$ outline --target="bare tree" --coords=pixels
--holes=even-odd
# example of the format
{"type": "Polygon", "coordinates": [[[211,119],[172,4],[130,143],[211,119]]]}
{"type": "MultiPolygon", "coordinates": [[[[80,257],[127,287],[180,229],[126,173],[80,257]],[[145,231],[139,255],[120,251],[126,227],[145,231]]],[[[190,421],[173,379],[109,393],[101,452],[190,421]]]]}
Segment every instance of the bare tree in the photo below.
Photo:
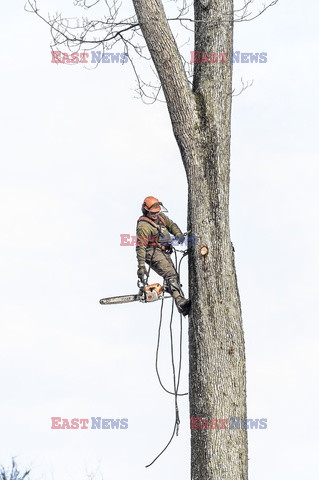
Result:
{"type": "MultiPolygon", "coordinates": [[[[122,42],[131,60],[132,52],[143,58],[150,57],[160,83],[152,97],[145,90],[150,85],[140,79],[133,62],[140,94],[146,98],[157,99],[159,90],[163,91],[176,141],[179,147],[188,182],[188,229],[198,240],[197,245],[189,249],[189,285],[192,307],[189,319],[189,382],[190,416],[199,419],[197,427],[211,427],[191,429],[191,480],[246,480],[248,476],[247,430],[243,429],[230,429],[228,423],[220,421],[233,417],[246,418],[246,388],[244,340],[241,311],[229,225],[229,186],[232,86],[232,62],[196,63],[189,71],[172,32],[172,25],[178,23],[190,31],[195,51],[208,53],[215,52],[231,54],[233,50],[233,30],[235,22],[252,20],[279,0],[271,2],[254,15],[247,10],[254,0],[245,0],[241,7],[235,8],[232,0],[195,0],[188,4],[186,0],[176,0],[178,14],[170,18],[166,14],[161,0],[131,0],[136,13],[122,21],[118,19],[120,6],[115,0],[111,5],[105,0],[107,14],[103,20],[93,21],[85,18],[75,26],[59,15],[44,20],[50,25],[54,48],[65,44],[70,48],[93,48],[99,45],[104,49],[110,49],[118,42],[122,42]]],[[[41,16],[35,1],[29,0],[28,8],[41,16]]],[[[88,8],[92,6],[85,1],[76,3],[88,8]]]]}
{"type": "Polygon", "coordinates": [[[0,468],[0,480],[24,480],[28,478],[29,478],[30,470],[27,470],[23,473],[19,470],[15,460],[13,457],[12,460],[11,469],[5,469],[2,465],[0,468]]]}

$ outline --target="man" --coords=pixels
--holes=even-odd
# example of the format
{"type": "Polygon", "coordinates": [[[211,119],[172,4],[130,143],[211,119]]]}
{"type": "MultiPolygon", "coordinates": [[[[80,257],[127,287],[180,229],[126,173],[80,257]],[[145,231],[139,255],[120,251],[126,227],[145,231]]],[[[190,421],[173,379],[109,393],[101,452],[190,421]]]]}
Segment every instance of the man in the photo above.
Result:
{"type": "Polygon", "coordinates": [[[137,234],[137,243],[136,250],[138,265],[137,275],[141,282],[146,282],[148,270],[145,266],[145,261],[158,274],[163,277],[166,282],[169,293],[174,297],[178,311],[185,316],[188,315],[190,308],[190,301],[184,297],[181,288],[178,274],[170,257],[172,250],[170,234],[174,235],[179,244],[184,242],[184,235],[175,223],[162,213],[162,203],[156,198],[152,196],[147,196],[142,205],[142,211],[143,215],[138,219],[136,232],[137,234]]]}

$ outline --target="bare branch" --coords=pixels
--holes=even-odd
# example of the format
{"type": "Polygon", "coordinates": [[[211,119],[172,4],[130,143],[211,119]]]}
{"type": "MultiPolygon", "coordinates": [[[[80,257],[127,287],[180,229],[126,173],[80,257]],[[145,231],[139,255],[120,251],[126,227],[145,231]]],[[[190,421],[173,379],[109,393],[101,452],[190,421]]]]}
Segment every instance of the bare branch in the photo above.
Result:
{"type": "Polygon", "coordinates": [[[252,86],[254,81],[252,80],[249,84],[248,80],[247,82],[244,82],[242,76],[241,78],[241,85],[242,83],[241,90],[240,89],[239,93],[235,94],[233,93],[237,90],[235,89],[233,89],[232,93],[232,97],[235,97],[241,95],[244,91],[252,86]]]}
{"type": "Polygon", "coordinates": [[[0,468],[0,480],[22,480],[26,479],[29,475],[30,474],[30,470],[26,470],[24,473],[20,472],[15,461],[15,459],[13,456],[12,461],[11,470],[6,470],[2,465],[0,468]]]}
{"type": "Polygon", "coordinates": [[[234,19],[234,22],[252,21],[260,16],[267,10],[277,4],[279,0],[274,0],[270,3],[268,5],[264,4],[263,3],[263,7],[259,12],[259,13],[251,17],[252,13],[247,13],[248,6],[254,1],[252,0],[248,0],[245,4],[243,8],[243,13],[238,17],[234,19]]]}
{"type": "Polygon", "coordinates": [[[224,14],[224,18],[222,21],[218,16],[218,19],[211,18],[208,23],[206,20],[196,20],[193,18],[187,17],[183,17],[180,15],[172,18],[168,18],[168,21],[182,21],[194,23],[199,23],[199,22],[203,23],[212,24],[217,20],[220,22],[230,22],[228,21],[236,22],[251,21],[257,18],[261,15],[267,10],[277,4],[279,0],[274,0],[270,3],[268,5],[264,4],[261,10],[256,14],[252,17],[252,12],[248,13],[248,6],[252,4],[254,0],[245,0],[244,6],[234,11],[235,15],[234,20],[231,12],[224,14]],[[242,12],[240,15],[236,16],[236,12],[242,12]]]}
{"type": "Polygon", "coordinates": [[[87,9],[91,8],[101,2],[99,1],[101,0],[96,0],[95,2],[89,5],[88,5],[86,0],[74,0],[74,4],[75,6],[79,6],[84,8],[87,9]]]}
{"type": "MultiPolygon", "coordinates": [[[[133,67],[135,56],[137,59],[152,60],[149,52],[136,15],[124,19],[119,18],[121,3],[117,0],[103,0],[107,12],[105,16],[99,20],[90,19],[86,17],[78,18],[66,18],[58,12],[46,18],[41,14],[36,0],[28,0],[25,6],[26,10],[35,14],[49,26],[52,39],[50,47],[52,51],[60,51],[64,45],[71,52],[83,51],[88,52],[100,48],[103,53],[110,50],[120,41],[128,57],[137,81],[137,91],[140,98],[147,103],[153,103],[155,97],[157,100],[162,89],[160,81],[152,68],[151,69],[158,82],[144,82],[139,75],[135,66],[133,67]]],[[[175,4],[176,14],[166,20],[178,24],[193,35],[194,31],[192,27],[195,22],[194,18],[188,15],[193,4],[192,0],[169,0],[175,4]]],[[[224,22],[232,21],[237,22],[254,20],[270,7],[276,4],[279,0],[274,0],[268,5],[264,4],[262,10],[254,16],[248,11],[254,0],[243,0],[243,6],[235,10],[235,19],[229,14],[224,14],[224,22]]],[[[182,54],[184,46],[191,42],[191,37],[178,45],[178,50],[185,72],[188,83],[192,85],[194,68],[182,54]]],[[[97,5],[102,0],[74,0],[74,4],[87,10],[97,5]]],[[[213,24],[216,20],[211,18],[209,22],[213,24]]],[[[176,42],[179,33],[175,33],[176,42]]],[[[247,86],[240,91],[238,95],[247,88],[247,86]]],[[[98,60],[93,68],[98,67],[98,60]]],[[[68,65],[73,66],[74,62],[68,65]]],[[[174,13],[171,8],[170,13],[174,13]]],[[[86,69],[88,66],[83,65],[86,69]]]]}
{"type": "MultiPolygon", "coordinates": [[[[158,78],[153,69],[151,68],[152,73],[155,74],[157,82],[145,82],[141,78],[134,63],[134,56],[140,59],[151,60],[144,38],[140,30],[140,27],[135,16],[119,20],[119,13],[120,5],[118,0],[112,0],[112,3],[107,0],[104,0],[107,10],[107,14],[103,19],[97,20],[90,20],[86,17],[78,18],[65,18],[62,14],[57,12],[47,18],[40,13],[37,0],[27,0],[25,8],[28,11],[34,13],[49,26],[52,39],[51,45],[51,51],[61,51],[64,45],[70,52],[77,52],[82,51],[87,52],[100,48],[103,53],[112,49],[117,42],[121,42],[128,57],[136,79],[137,85],[136,91],[141,99],[146,103],[152,103],[156,100],[159,100],[159,96],[162,91],[162,87],[158,78]]],[[[89,2],[89,0],[75,0],[75,5],[87,9],[97,5],[101,0],[89,2]]],[[[188,13],[190,5],[184,0],[182,6],[178,8],[178,17],[188,13]]],[[[100,62],[97,60],[93,68],[97,68],[100,62]]],[[[68,66],[74,66],[76,63],[69,63],[68,66]]],[[[88,66],[83,64],[84,68],[89,68],[88,66]]],[[[187,30],[191,30],[188,26],[187,30]]]]}
{"type": "Polygon", "coordinates": [[[243,7],[242,7],[238,9],[234,9],[234,13],[236,13],[244,10],[247,9],[248,5],[252,4],[254,0],[247,0],[246,2],[245,0],[243,7]]]}
{"type": "Polygon", "coordinates": [[[118,8],[114,1],[114,8],[108,6],[109,10],[109,17],[104,21],[100,20],[96,21],[90,21],[86,18],[82,18],[82,26],[78,22],[76,26],[71,26],[70,21],[75,19],[63,18],[61,14],[57,13],[51,18],[47,19],[40,14],[36,0],[28,0],[26,6],[26,10],[35,14],[50,27],[52,37],[55,45],[61,45],[65,43],[68,47],[80,44],[99,45],[103,42],[109,42],[116,39],[121,35],[130,30],[134,30],[139,29],[139,25],[134,18],[127,19],[123,22],[116,22],[115,20],[118,13],[118,8]],[[105,30],[106,34],[102,37],[96,39],[95,32],[105,30]],[[81,33],[77,34],[80,29],[81,33]],[[31,7],[28,10],[27,6],[31,7]]]}

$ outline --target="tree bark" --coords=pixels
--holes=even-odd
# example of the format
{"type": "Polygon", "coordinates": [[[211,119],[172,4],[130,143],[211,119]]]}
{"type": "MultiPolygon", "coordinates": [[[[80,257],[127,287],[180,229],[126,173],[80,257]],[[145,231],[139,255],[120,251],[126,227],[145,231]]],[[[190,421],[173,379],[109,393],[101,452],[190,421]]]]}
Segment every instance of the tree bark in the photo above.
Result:
{"type": "MultiPolygon", "coordinates": [[[[229,185],[232,83],[232,65],[229,59],[226,63],[195,64],[193,90],[189,86],[176,43],[167,21],[161,0],[133,0],[139,23],[162,85],[176,140],[179,146],[188,181],[188,228],[198,241],[196,246],[189,249],[189,285],[192,308],[189,317],[189,367],[190,416],[208,420],[208,424],[213,419],[228,419],[227,429],[191,429],[191,480],[248,480],[247,431],[243,429],[229,429],[230,417],[246,418],[245,352],[240,303],[229,226],[229,185]]],[[[209,54],[214,52],[231,54],[233,46],[233,0],[194,0],[195,33],[195,50],[209,54]]]]}

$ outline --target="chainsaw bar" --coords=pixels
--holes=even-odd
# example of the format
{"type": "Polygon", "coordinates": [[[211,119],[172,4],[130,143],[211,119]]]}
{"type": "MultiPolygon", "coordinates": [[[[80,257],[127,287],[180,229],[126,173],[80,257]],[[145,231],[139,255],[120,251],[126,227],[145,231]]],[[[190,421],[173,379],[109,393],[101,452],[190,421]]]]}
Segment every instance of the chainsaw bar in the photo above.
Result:
{"type": "Polygon", "coordinates": [[[126,303],[137,301],[139,301],[141,300],[141,296],[138,294],[134,294],[132,295],[128,295],[113,297],[111,297],[100,299],[100,304],[105,305],[115,304],[126,303]]]}
{"type": "Polygon", "coordinates": [[[161,300],[164,298],[168,298],[171,296],[165,296],[163,287],[158,283],[153,284],[144,286],[144,292],[140,287],[140,292],[137,294],[121,296],[112,297],[104,298],[100,300],[100,304],[105,305],[117,304],[134,302],[135,301],[139,301],[145,303],[149,303],[154,301],[161,300]]]}

